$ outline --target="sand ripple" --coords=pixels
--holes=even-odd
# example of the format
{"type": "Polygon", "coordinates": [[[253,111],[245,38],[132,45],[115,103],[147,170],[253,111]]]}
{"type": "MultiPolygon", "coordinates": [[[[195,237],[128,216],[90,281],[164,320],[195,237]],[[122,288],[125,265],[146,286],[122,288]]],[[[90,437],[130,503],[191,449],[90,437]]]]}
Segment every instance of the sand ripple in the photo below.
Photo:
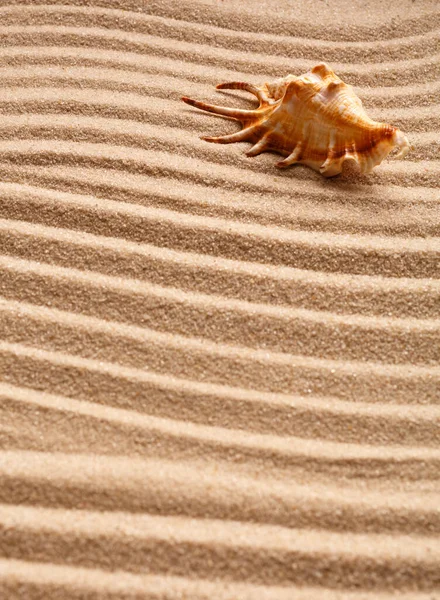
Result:
{"type": "MultiPolygon", "coordinates": [[[[50,1],[9,3],[0,7],[0,115],[0,595],[6,599],[86,599],[353,600],[430,600],[440,593],[440,445],[440,226],[439,161],[440,13],[428,2],[399,20],[392,6],[388,16],[329,20],[323,2],[316,20],[305,13],[268,14],[264,4],[211,2],[50,1]],[[234,132],[234,124],[190,110],[179,101],[182,94],[217,101],[216,82],[241,79],[253,82],[304,70],[323,58],[357,90],[372,117],[403,127],[414,148],[405,161],[387,161],[369,178],[348,173],[330,182],[302,166],[278,173],[273,155],[246,158],[243,143],[225,147],[206,144],[198,136],[234,132]]],[[[251,106],[249,98],[222,92],[222,104],[251,106]]]]}

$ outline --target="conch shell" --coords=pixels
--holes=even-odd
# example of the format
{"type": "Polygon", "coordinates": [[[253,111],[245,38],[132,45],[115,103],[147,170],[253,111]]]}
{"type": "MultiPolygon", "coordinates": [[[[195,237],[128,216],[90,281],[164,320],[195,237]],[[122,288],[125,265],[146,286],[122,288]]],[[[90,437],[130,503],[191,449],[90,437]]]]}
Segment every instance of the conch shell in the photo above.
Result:
{"type": "Polygon", "coordinates": [[[265,151],[273,151],[285,156],[276,166],[285,167],[297,163],[307,165],[328,178],[341,173],[344,160],[356,161],[362,173],[369,173],[396,147],[400,150],[396,157],[404,157],[410,149],[409,141],[400,130],[390,125],[373,121],[367,115],[360,100],[351,87],[342,81],[326,63],[319,63],[310,72],[298,77],[292,75],[258,86],[242,82],[231,82],[217,85],[217,89],[241,89],[253,93],[261,103],[256,110],[243,110],[211,105],[184,97],[183,101],[200,109],[240,121],[244,129],[239,132],[220,137],[202,137],[205,141],[224,144],[244,141],[253,142],[253,147],[247,152],[247,156],[255,156],[265,151]]]}

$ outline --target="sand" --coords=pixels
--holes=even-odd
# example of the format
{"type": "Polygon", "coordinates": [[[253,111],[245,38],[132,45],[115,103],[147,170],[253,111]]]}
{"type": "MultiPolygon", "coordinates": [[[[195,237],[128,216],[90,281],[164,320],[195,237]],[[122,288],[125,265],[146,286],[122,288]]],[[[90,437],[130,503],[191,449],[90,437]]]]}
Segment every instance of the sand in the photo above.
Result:
{"type": "Polygon", "coordinates": [[[440,11],[436,1],[320,0],[269,2],[254,0],[129,0],[28,0],[0,4],[0,526],[0,597],[4,600],[166,600],[432,600],[440,597],[440,157],[440,11]],[[368,177],[349,170],[331,181],[300,165],[278,172],[274,153],[246,158],[247,143],[218,146],[198,138],[235,132],[235,123],[200,113],[179,101],[182,95],[235,107],[251,107],[254,101],[243,92],[215,92],[216,83],[240,79],[258,84],[290,73],[299,74],[324,59],[356,89],[371,117],[402,127],[414,147],[406,160],[387,160],[368,177]]]}

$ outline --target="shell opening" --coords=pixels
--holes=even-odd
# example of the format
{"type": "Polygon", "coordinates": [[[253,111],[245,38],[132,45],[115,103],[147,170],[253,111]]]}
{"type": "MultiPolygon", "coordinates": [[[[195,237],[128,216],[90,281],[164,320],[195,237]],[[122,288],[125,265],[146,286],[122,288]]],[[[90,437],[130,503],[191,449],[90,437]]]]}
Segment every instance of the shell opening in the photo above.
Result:
{"type": "Polygon", "coordinates": [[[403,133],[403,132],[398,129],[394,132],[393,139],[394,144],[399,151],[393,158],[402,158],[406,156],[410,150],[411,147],[407,138],[403,133]]]}

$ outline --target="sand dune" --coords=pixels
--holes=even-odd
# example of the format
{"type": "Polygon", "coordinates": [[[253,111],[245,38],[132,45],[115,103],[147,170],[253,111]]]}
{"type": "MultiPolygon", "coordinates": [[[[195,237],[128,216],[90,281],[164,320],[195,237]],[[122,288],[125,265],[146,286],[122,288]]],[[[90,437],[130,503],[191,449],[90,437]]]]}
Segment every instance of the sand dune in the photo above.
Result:
{"type": "Polygon", "coordinates": [[[73,599],[366,600],[431,600],[440,594],[440,319],[440,103],[440,14],[436,2],[362,3],[288,0],[274,12],[272,4],[251,0],[119,2],[115,0],[28,0],[0,5],[0,170],[0,596],[6,600],[73,599]],[[253,101],[240,93],[214,91],[218,82],[241,79],[255,83],[304,70],[324,59],[355,88],[371,116],[403,128],[413,147],[406,160],[387,160],[368,178],[349,171],[330,181],[301,166],[278,172],[273,153],[247,159],[246,144],[219,146],[200,141],[199,136],[233,133],[235,124],[190,109],[179,100],[182,95],[248,108],[253,101]]]}

